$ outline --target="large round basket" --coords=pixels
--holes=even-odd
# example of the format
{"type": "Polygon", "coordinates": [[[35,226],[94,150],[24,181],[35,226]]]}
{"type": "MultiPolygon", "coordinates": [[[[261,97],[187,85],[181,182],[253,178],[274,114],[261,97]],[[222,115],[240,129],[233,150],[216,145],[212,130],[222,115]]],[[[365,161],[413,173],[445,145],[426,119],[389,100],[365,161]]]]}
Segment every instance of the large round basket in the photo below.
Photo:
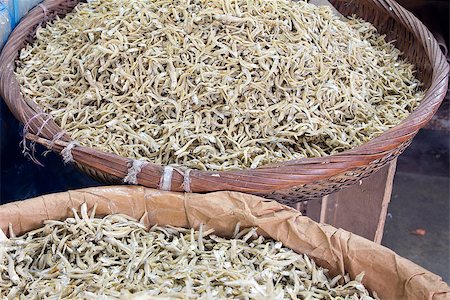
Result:
{"type": "MultiPolygon", "coordinates": [[[[409,144],[415,135],[431,118],[439,106],[447,90],[449,66],[433,36],[419,20],[392,0],[361,0],[355,1],[335,0],[331,3],[345,16],[354,14],[370,22],[402,51],[405,59],[416,66],[417,75],[427,89],[425,97],[419,107],[408,117],[398,125],[376,138],[354,149],[335,155],[319,158],[300,159],[246,170],[221,172],[202,171],[168,167],[150,163],[145,165],[137,176],[137,183],[149,187],[175,191],[204,192],[227,190],[250,193],[277,200],[285,204],[293,204],[304,200],[322,196],[355,183],[374,172],[399,155],[409,144]]],[[[66,148],[71,139],[59,126],[34,103],[21,96],[19,84],[14,74],[15,61],[21,48],[33,39],[33,35],[37,26],[57,16],[62,16],[71,10],[80,1],[70,0],[46,0],[30,12],[13,31],[0,56],[0,93],[17,119],[28,126],[27,138],[59,152],[66,148]]],[[[71,151],[75,164],[89,175],[108,183],[120,183],[126,175],[133,163],[132,159],[82,146],[75,146],[71,151]]]]}
{"type": "Polygon", "coordinates": [[[147,217],[143,220],[147,228],[156,224],[198,229],[201,223],[205,228],[212,229],[217,236],[229,237],[233,234],[236,224],[240,222],[241,228],[257,227],[260,234],[281,242],[287,247],[298,253],[303,253],[314,259],[318,265],[329,270],[332,276],[348,273],[352,278],[365,271],[363,283],[370,291],[376,292],[381,299],[395,299],[414,300],[419,299],[442,300],[450,298],[450,288],[441,278],[380,245],[344,230],[335,228],[329,225],[317,223],[302,215],[296,210],[273,201],[268,201],[252,195],[230,192],[218,192],[205,194],[164,192],[137,186],[108,186],[76,190],[60,193],[44,195],[36,198],[0,205],[0,242],[2,238],[2,232],[7,233],[10,225],[17,236],[42,226],[44,220],[62,220],[73,216],[72,208],[79,209],[82,203],[86,203],[89,212],[96,205],[96,217],[119,213],[138,219],[145,213],[147,217]]]}

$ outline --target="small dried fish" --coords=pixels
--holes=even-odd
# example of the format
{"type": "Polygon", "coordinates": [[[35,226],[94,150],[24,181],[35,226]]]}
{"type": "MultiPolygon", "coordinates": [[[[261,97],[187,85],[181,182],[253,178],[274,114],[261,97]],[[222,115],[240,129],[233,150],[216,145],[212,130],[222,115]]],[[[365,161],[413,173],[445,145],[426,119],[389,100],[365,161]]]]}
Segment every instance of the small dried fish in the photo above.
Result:
{"type": "Polygon", "coordinates": [[[227,239],[214,235],[213,230],[201,225],[199,230],[156,225],[148,230],[139,221],[124,215],[109,215],[102,218],[95,218],[95,206],[89,216],[87,206],[82,204],[80,217],[69,218],[64,221],[46,221],[43,228],[31,231],[19,237],[3,238],[0,242],[0,249],[4,255],[0,256],[0,298],[13,299],[122,299],[314,299],[374,299],[362,284],[363,272],[351,281],[348,275],[329,278],[326,270],[316,265],[314,261],[285,247],[279,242],[259,236],[256,228],[241,228],[238,222],[233,238],[227,239]],[[127,235],[114,237],[91,233],[124,231],[131,232],[127,235]]]}
{"type": "Polygon", "coordinates": [[[38,29],[35,42],[21,50],[16,71],[24,97],[34,101],[80,144],[135,159],[142,159],[165,165],[176,165],[205,170],[235,170],[306,157],[318,157],[337,153],[360,145],[399,123],[417,107],[424,95],[420,83],[414,76],[413,66],[402,60],[400,51],[378,34],[374,26],[360,19],[341,20],[329,7],[311,5],[305,1],[268,0],[93,0],[76,6],[73,12],[38,29]]]}

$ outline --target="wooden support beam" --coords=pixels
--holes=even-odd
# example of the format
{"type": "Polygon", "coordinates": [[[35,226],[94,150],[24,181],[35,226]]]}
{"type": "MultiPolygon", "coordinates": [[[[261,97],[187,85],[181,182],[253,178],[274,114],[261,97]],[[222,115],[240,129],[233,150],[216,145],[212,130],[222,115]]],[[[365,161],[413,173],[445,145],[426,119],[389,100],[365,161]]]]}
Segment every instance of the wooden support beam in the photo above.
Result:
{"type": "Polygon", "coordinates": [[[306,215],[319,222],[329,224],[335,227],[344,229],[364,237],[377,243],[381,243],[388,206],[391,197],[396,165],[396,160],[395,160],[367,178],[362,180],[360,183],[326,196],[319,200],[312,200],[307,202],[306,209],[306,215]]]}

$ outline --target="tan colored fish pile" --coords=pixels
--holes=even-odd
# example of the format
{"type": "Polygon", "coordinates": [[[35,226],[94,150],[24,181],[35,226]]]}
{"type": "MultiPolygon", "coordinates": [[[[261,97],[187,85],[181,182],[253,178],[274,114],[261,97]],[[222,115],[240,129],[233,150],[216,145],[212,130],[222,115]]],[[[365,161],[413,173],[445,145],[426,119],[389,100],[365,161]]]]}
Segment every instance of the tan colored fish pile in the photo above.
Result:
{"type": "Polygon", "coordinates": [[[40,299],[47,297],[54,299],[131,299],[231,299],[373,299],[361,282],[363,274],[351,281],[348,275],[331,279],[327,277],[327,270],[317,266],[311,259],[282,246],[281,242],[270,240],[256,234],[256,228],[239,229],[238,223],[233,238],[227,239],[215,236],[212,229],[206,230],[201,226],[199,230],[155,226],[148,230],[143,224],[146,214],[138,221],[121,214],[109,215],[103,218],[95,218],[95,207],[89,215],[84,202],[80,215],[73,209],[74,217],[61,221],[45,221],[45,226],[21,236],[0,242],[0,296],[9,299],[40,299]]]}
{"type": "Polygon", "coordinates": [[[202,170],[227,170],[257,167],[266,164],[307,157],[319,157],[353,148],[377,136],[400,122],[418,105],[424,94],[413,74],[413,66],[401,60],[399,51],[378,34],[372,24],[356,19],[342,21],[327,7],[318,7],[301,1],[273,0],[103,0],[80,4],[65,17],[37,30],[36,41],[22,50],[16,71],[23,95],[37,103],[48,113],[75,139],[84,145],[132,158],[144,158],[154,163],[179,165],[202,170]]]}

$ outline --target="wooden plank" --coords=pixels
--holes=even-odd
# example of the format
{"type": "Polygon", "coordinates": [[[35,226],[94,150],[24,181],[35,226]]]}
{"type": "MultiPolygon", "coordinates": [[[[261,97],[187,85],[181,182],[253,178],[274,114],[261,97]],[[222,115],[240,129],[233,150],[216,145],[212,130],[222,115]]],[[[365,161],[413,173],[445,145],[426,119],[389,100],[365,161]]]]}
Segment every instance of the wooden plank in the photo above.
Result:
{"type": "Polygon", "coordinates": [[[388,206],[392,192],[392,188],[396,165],[396,161],[393,161],[369,177],[363,180],[358,184],[344,189],[338,192],[323,197],[321,201],[309,201],[307,208],[307,215],[313,219],[329,224],[335,227],[344,229],[379,243],[381,242],[388,206]],[[320,213],[318,217],[318,210],[320,213]]]}
{"type": "Polygon", "coordinates": [[[387,176],[384,197],[382,202],[382,206],[378,225],[377,229],[375,233],[374,242],[380,244],[383,236],[385,223],[387,215],[388,207],[391,199],[394,179],[396,169],[397,159],[390,164],[387,176]]]}
{"type": "Polygon", "coordinates": [[[314,199],[316,200],[307,201],[306,211],[306,215],[310,218],[317,222],[320,222],[320,218],[321,212],[322,203],[323,199],[314,199]]]}

